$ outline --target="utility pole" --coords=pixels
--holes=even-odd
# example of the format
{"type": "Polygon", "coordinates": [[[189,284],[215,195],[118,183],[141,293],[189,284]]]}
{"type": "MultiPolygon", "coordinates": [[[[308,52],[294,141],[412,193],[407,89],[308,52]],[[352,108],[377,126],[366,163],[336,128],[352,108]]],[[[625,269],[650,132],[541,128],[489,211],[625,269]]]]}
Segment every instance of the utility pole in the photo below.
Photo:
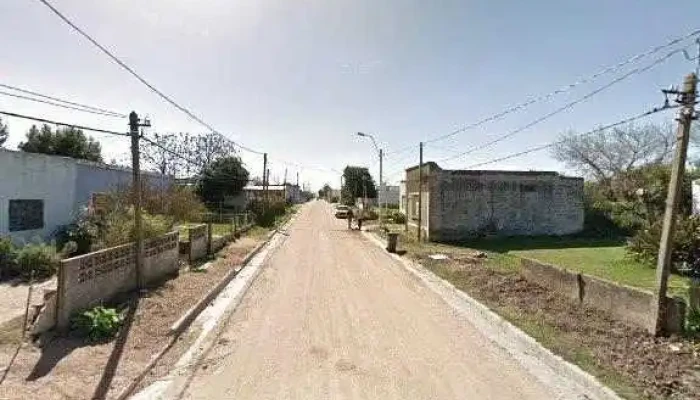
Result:
{"type": "Polygon", "coordinates": [[[286,188],[287,180],[287,168],[285,168],[284,177],[283,184],[286,188]]]}
{"type": "Polygon", "coordinates": [[[135,257],[136,283],[138,288],[142,288],[144,283],[142,271],[143,259],[143,240],[142,227],[141,204],[141,190],[139,140],[139,128],[150,126],[150,122],[146,119],[142,125],[136,112],[132,111],[129,115],[129,121],[131,141],[132,165],[132,192],[134,212],[135,253],[135,257]]]}
{"type": "Polygon", "coordinates": [[[266,193],[266,187],[267,165],[267,153],[263,153],[263,168],[262,183],[263,189],[262,187],[263,201],[263,212],[265,211],[266,207],[267,196],[266,193]]]}
{"type": "Polygon", "coordinates": [[[296,185],[299,189],[299,172],[297,172],[296,175],[296,185]]]}
{"type": "Polygon", "coordinates": [[[671,258],[673,247],[673,234],[676,216],[676,212],[684,175],[691,124],[695,118],[694,109],[697,86],[697,76],[691,73],[685,78],[682,91],[672,90],[665,91],[666,94],[676,94],[678,97],[677,101],[681,106],[678,117],[677,142],[676,150],[673,162],[666,203],[661,240],[660,241],[656,272],[656,285],[653,298],[651,323],[648,331],[656,336],[664,333],[664,324],[667,314],[667,287],[670,270],[671,258]]]}
{"type": "Polygon", "coordinates": [[[383,210],[384,212],[383,202],[383,149],[379,149],[379,192],[378,199],[380,211],[379,216],[379,222],[380,226],[383,226],[383,210]]]}
{"type": "Polygon", "coordinates": [[[417,237],[419,243],[421,241],[422,231],[422,203],[423,181],[423,142],[420,142],[419,153],[419,172],[418,195],[418,228],[417,237]]]}

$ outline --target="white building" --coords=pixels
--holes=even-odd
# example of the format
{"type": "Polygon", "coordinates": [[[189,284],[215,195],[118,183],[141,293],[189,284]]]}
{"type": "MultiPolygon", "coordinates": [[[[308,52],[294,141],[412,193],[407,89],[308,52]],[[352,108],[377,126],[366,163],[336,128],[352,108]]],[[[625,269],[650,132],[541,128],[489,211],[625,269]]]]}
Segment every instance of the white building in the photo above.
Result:
{"type": "MultiPolygon", "coordinates": [[[[108,191],[122,185],[131,185],[132,173],[130,169],[59,156],[53,156],[0,149],[0,236],[8,235],[18,242],[27,242],[36,239],[47,240],[54,236],[61,227],[74,221],[80,210],[88,204],[93,194],[108,191]]],[[[168,185],[172,183],[171,177],[150,173],[143,173],[144,180],[157,185],[168,185]]]]}

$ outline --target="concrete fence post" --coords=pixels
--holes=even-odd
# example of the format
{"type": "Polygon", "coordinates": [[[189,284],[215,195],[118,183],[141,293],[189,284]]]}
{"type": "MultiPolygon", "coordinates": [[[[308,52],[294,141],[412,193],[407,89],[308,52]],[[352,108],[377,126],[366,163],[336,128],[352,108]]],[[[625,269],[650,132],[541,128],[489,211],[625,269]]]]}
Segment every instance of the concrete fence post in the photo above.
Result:
{"type": "Polygon", "coordinates": [[[207,226],[207,255],[211,256],[213,253],[213,242],[212,223],[208,221],[207,226]]]}

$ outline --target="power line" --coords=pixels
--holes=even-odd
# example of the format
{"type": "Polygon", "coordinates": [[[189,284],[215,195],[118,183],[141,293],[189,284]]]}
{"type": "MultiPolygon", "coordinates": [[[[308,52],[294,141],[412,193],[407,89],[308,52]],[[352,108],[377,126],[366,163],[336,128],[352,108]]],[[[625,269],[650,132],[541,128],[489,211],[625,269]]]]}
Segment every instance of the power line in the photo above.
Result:
{"type": "Polygon", "coordinates": [[[170,97],[158,89],[106,48],[99,43],[69,19],[51,4],[46,0],[38,0],[52,11],[56,15],[74,30],[85,38],[105,54],[113,61],[128,72],[164,100],[212,132],[230,141],[238,147],[249,152],[259,154],[263,154],[263,152],[257,151],[237,143],[226,137],[187,108],[179,104],[170,97]]]}
{"type": "Polygon", "coordinates": [[[27,94],[40,97],[51,100],[56,101],[70,105],[83,108],[94,111],[107,114],[112,114],[115,116],[125,118],[127,117],[127,115],[105,109],[87,105],[65,100],[55,97],[47,95],[14,86],[9,85],[0,83],[0,87],[2,87],[27,94]]]}
{"type": "MultiPolygon", "coordinates": [[[[700,29],[696,29],[691,32],[683,36],[675,38],[666,43],[652,48],[646,51],[633,56],[614,65],[606,67],[598,72],[555,90],[549,93],[532,98],[523,102],[507,108],[497,113],[443,135],[423,141],[429,143],[445,139],[456,135],[460,133],[480,126],[487,123],[501,119],[507,115],[521,110],[533,104],[551,99],[553,97],[571,90],[579,86],[590,82],[606,74],[615,72],[626,66],[686,40],[700,35],[700,29]]],[[[408,146],[391,153],[396,154],[412,149],[414,146],[408,146]]]]}
{"type": "Polygon", "coordinates": [[[642,73],[664,62],[674,55],[682,51],[681,49],[670,52],[662,57],[657,59],[650,65],[643,67],[638,67],[630,71],[610,82],[581,97],[534,120],[529,123],[518,128],[504,135],[498,137],[481,145],[473,147],[465,151],[449,157],[440,160],[437,162],[443,162],[452,160],[474,152],[482,150],[513,136],[542,122],[585,101],[633,75],[642,73]]]}
{"type": "Polygon", "coordinates": [[[123,136],[131,136],[127,133],[107,130],[78,125],[76,124],[67,123],[30,116],[22,114],[14,113],[0,110],[0,114],[12,117],[40,122],[53,125],[69,127],[81,130],[88,131],[103,133],[114,135],[123,136]]]}
{"type": "MultiPolygon", "coordinates": [[[[656,113],[671,109],[677,108],[680,106],[666,106],[662,107],[659,107],[635,116],[598,128],[574,136],[582,137],[607,130],[618,126],[627,124],[656,113]]],[[[470,169],[518,157],[549,148],[563,142],[568,139],[561,139],[547,144],[534,147],[505,156],[474,164],[467,167],[464,169],[470,169]]]]}
{"type": "Polygon", "coordinates": [[[4,91],[0,91],[0,95],[2,95],[21,99],[36,102],[54,106],[63,108],[70,109],[93,114],[114,117],[122,118],[126,116],[116,115],[108,113],[81,108],[73,106],[40,99],[30,97],[17,94],[9,93],[4,91]]]}

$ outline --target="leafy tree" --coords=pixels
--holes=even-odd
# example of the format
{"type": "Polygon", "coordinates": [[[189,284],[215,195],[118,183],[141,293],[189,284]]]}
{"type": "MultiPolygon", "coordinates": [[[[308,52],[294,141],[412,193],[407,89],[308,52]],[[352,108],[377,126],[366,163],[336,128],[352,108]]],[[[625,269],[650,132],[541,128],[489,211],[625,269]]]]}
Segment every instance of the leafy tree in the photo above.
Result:
{"type": "Polygon", "coordinates": [[[81,130],[70,127],[57,129],[54,133],[48,125],[43,125],[40,131],[36,126],[32,126],[27,134],[27,140],[19,144],[20,150],[27,152],[64,156],[98,162],[102,162],[101,149],[100,144],[91,137],[87,137],[81,130]]]}
{"type": "Polygon", "coordinates": [[[9,136],[9,129],[7,124],[3,124],[2,119],[0,119],[0,147],[2,147],[7,140],[9,136]]]}
{"type": "Polygon", "coordinates": [[[223,201],[225,196],[233,196],[239,194],[248,182],[249,177],[249,173],[243,165],[240,158],[234,156],[220,157],[206,166],[205,166],[201,174],[197,190],[199,195],[204,202],[216,202],[223,201]]]}
{"type": "Polygon", "coordinates": [[[573,131],[563,134],[560,141],[552,150],[553,157],[571,167],[601,182],[608,180],[615,176],[647,164],[658,164],[665,163],[671,157],[675,138],[675,128],[669,123],[664,124],[649,124],[641,126],[629,125],[623,128],[614,128],[610,130],[582,136],[573,131]]]}
{"type": "Polygon", "coordinates": [[[341,189],[341,200],[343,204],[351,205],[355,203],[355,199],[362,197],[373,198],[377,198],[377,190],[373,179],[366,167],[348,166],[344,169],[344,183],[341,189]]]}
{"type": "Polygon", "coordinates": [[[332,193],[332,189],[328,183],[327,183],[319,190],[318,194],[320,199],[321,198],[330,199],[331,193],[332,193]]]}

